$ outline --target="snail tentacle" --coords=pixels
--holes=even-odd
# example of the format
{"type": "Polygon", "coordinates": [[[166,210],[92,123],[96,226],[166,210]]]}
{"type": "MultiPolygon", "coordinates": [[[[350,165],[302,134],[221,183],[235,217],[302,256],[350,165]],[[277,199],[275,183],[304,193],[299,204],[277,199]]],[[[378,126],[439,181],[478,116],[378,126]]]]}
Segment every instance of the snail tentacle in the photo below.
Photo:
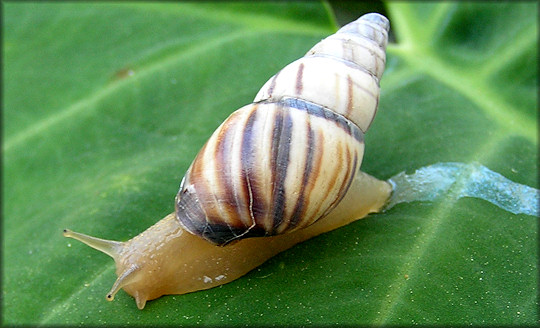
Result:
{"type": "Polygon", "coordinates": [[[116,241],[103,239],[94,237],[80,233],[72,231],[68,229],[63,229],[63,236],[75,239],[91,247],[108,255],[116,260],[121,252],[124,243],[116,241]]]}
{"type": "Polygon", "coordinates": [[[106,298],[108,301],[112,301],[117,292],[123,287],[129,284],[133,283],[137,281],[137,272],[139,269],[138,265],[133,264],[125,271],[120,274],[108,293],[107,292],[106,298]]]}

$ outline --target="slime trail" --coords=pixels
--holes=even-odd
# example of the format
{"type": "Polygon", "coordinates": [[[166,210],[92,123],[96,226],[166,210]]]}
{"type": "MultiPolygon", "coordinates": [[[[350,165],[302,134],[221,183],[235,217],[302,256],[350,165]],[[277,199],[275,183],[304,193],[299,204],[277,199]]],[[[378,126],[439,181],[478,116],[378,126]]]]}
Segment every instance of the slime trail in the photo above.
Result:
{"type": "Polygon", "coordinates": [[[458,199],[464,197],[470,197],[483,199],[505,210],[515,214],[523,214],[535,216],[539,216],[539,200],[540,194],[539,190],[528,186],[516,183],[478,163],[471,164],[449,162],[445,163],[438,163],[421,168],[409,175],[402,172],[392,177],[387,181],[393,186],[393,193],[384,210],[388,210],[399,203],[417,201],[434,201],[446,197],[454,197],[458,199]]]}

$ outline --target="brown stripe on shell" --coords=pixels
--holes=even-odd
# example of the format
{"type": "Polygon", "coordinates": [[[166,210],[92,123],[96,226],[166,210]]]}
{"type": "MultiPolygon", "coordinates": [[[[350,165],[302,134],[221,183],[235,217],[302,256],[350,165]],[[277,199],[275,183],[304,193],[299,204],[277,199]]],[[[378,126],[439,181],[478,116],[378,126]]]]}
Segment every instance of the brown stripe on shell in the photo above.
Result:
{"type": "MultiPolygon", "coordinates": [[[[341,189],[336,189],[336,184],[341,180],[340,176],[343,171],[349,171],[349,163],[343,160],[343,143],[339,142],[336,148],[337,153],[335,156],[335,161],[339,163],[343,163],[344,168],[340,169],[335,169],[331,171],[332,175],[327,179],[331,182],[326,186],[324,186],[326,191],[329,192],[336,190],[340,191],[334,197],[338,198],[340,193],[345,191],[341,189]]],[[[321,205],[319,205],[316,211],[314,211],[311,217],[305,219],[304,225],[311,224],[321,217],[325,213],[329,211],[335,204],[337,204],[335,199],[330,205],[326,205],[327,208],[324,213],[321,213],[321,205]]],[[[343,188],[343,183],[342,183],[339,188],[343,188]]]]}
{"type": "Polygon", "coordinates": [[[378,109],[379,100],[379,96],[375,97],[375,105],[373,113],[371,116],[371,119],[368,125],[366,126],[369,128],[373,122],[376,116],[378,109]]]}
{"type": "MultiPolygon", "coordinates": [[[[357,173],[359,168],[359,164],[361,164],[361,160],[358,155],[358,153],[354,152],[353,155],[353,163],[352,168],[350,171],[349,169],[350,175],[347,180],[348,180],[347,185],[346,185],[344,190],[348,190],[354,179],[357,173]]],[[[346,194],[344,192],[341,198],[337,200],[336,204],[340,202],[342,197],[346,194]]]]}
{"type": "MultiPolygon", "coordinates": [[[[250,176],[255,176],[254,168],[256,164],[256,157],[257,153],[253,144],[259,135],[259,131],[256,131],[254,128],[257,117],[256,107],[249,116],[243,133],[241,142],[240,165],[241,174],[240,172],[241,185],[247,198],[244,203],[248,204],[249,213],[249,217],[255,220],[262,215],[264,215],[265,209],[264,199],[259,195],[264,192],[255,182],[256,179],[251,179],[250,176]]],[[[251,222],[250,226],[254,224],[255,222],[251,222]]]]}
{"type": "MultiPolygon", "coordinates": [[[[229,125],[229,128],[220,129],[218,134],[216,136],[216,141],[214,150],[215,164],[215,170],[220,173],[219,177],[213,181],[214,183],[213,191],[214,197],[222,215],[227,215],[228,218],[235,218],[237,209],[241,208],[237,198],[234,192],[234,187],[231,181],[234,177],[229,161],[231,156],[234,139],[234,134],[237,130],[229,125]]],[[[238,125],[238,122],[233,122],[233,124],[238,125]]]]}
{"type": "MultiPolygon", "coordinates": [[[[342,163],[347,166],[346,170],[348,170],[348,167],[349,163],[343,160],[343,145],[340,141],[337,146],[337,153],[336,160],[338,163],[342,163]]],[[[340,172],[340,170],[334,170],[333,173],[334,173],[330,180],[332,182],[329,186],[327,190],[334,190],[335,186],[335,185],[338,181],[338,177],[340,172]]],[[[335,200],[332,204],[332,206],[335,202],[335,200]]],[[[340,188],[344,187],[340,186],[340,188]]],[[[341,189],[337,189],[340,190],[342,190],[341,189]]]]}
{"type": "Polygon", "coordinates": [[[312,176],[318,176],[313,173],[314,155],[315,152],[321,152],[320,149],[315,150],[315,139],[314,132],[310,125],[309,114],[306,119],[307,131],[307,156],[306,161],[303,172],[301,188],[299,192],[299,196],[296,202],[294,211],[292,213],[290,219],[288,223],[287,229],[291,229],[296,227],[305,214],[306,209],[309,205],[309,194],[308,190],[309,182],[309,178],[312,176]]]}
{"type": "MultiPolygon", "coordinates": [[[[318,177],[321,171],[322,167],[322,157],[325,151],[324,147],[325,143],[325,135],[323,130],[319,130],[316,139],[316,143],[318,148],[316,152],[317,157],[313,159],[312,176],[318,177]]],[[[313,210],[312,210],[315,215],[320,212],[323,202],[316,203],[311,203],[310,205],[313,210]]],[[[311,194],[318,185],[315,183],[311,183],[310,188],[305,191],[307,197],[305,198],[309,199],[311,194]]],[[[332,179],[330,184],[325,186],[327,190],[331,190],[335,184],[336,180],[332,179]]],[[[305,218],[306,221],[310,220],[310,221],[318,219],[316,216],[311,218],[305,218]]],[[[307,208],[303,212],[307,212],[307,208]]],[[[304,223],[301,225],[305,225],[305,221],[304,223]]]]}
{"type": "Polygon", "coordinates": [[[352,156],[353,164],[352,162],[352,167],[349,167],[351,160],[351,155],[350,150],[346,147],[346,159],[345,163],[348,165],[347,176],[344,178],[339,190],[342,191],[341,193],[328,208],[323,215],[323,216],[329,213],[342,199],[345,195],[355,177],[357,172],[358,158],[357,154],[355,152],[352,156]]]}
{"type": "Polygon", "coordinates": [[[354,104],[353,95],[353,82],[351,77],[350,74],[347,74],[347,106],[346,115],[347,117],[350,116],[353,110],[353,102],[354,104]]]}
{"type": "MultiPolygon", "coordinates": [[[[376,75],[368,70],[367,70],[362,66],[353,63],[348,61],[342,61],[348,66],[357,69],[369,74],[374,81],[375,81],[377,86],[379,86],[379,80],[376,75]]],[[[377,89],[377,94],[374,94],[370,89],[365,87],[361,84],[360,84],[356,81],[352,80],[354,87],[360,89],[365,92],[372,97],[375,98],[378,96],[378,91],[377,89]]]]}
{"type": "MultiPolygon", "coordinates": [[[[277,141],[280,137],[282,133],[283,121],[283,115],[282,111],[277,110],[275,114],[273,130],[272,131],[272,138],[270,150],[271,152],[270,156],[271,162],[270,161],[271,175],[271,186],[272,184],[271,200],[270,204],[276,204],[277,198],[278,188],[277,184],[280,180],[282,184],[285,179],[285,176],[278,176],[278,174],[283,174],[283,172],[279,172],[276,168],[278,163],[277,159],[279,150],[279,142],[277,141]]],[[[283,216],[284,210],[284,206],[278,209],[283,216]]],[[[274,209],[274,213],[271,214],[272,220],[275,215],[279,214],[274,209]]]]}
{"type": "Polygon", "coordinates": [[[276,85],[276,81],[281,71],[279,71],[272,77],[272,81],[271,81],[269,86],[267,90],[267,94],[268,98],[271,98],[276,85]]]}
{"type": "MultiPolygon", "coordinates": [[[[193,181],[197,183],[196,187],[198,191],[198,185],[205,185],[205,191],[198,192],[200,202],[204,204],[203,208],[206,214],[206,227],[205,231],[212,231],[211,225],[222,222],[233,227],[237,225],[234,209],[225,215],[224,210],[228,210],[222,206],[223,195],[226,194],[225,189],[229,182],[226,177],[221,171],[226,167],[223,165],[229,165],[228,161],[221,162],[216,159],[216,150],[220,148],[220,144],[225,134],[229,134],[234,131],[238,127],[242,127],[243,124],[241,112],[235,112],[216,130],[210,140],[215,141],[208,144],[214,148],[207,147],[204,156],[201,160],[202,163],[200,173],[201,178],[193,181]],[[204,158],[210,159],[204,162],[204,158]],[[220,171],[220,174],[215,174],[220,171]],[[209,175],[210,173],[215,175],[209,175]]],[[[232,142],[228,145],[232,146],[232,142]]],[[[223,158],[227,158],[226,154],[223,158]]],[[[226,200],[231,202],[231,199],[226,200]]]]}
{"type": "Polygon", "coordinates": [[[289,163],[289,156],[292,131],[292,119],[288,111],[280,111],[282,110],[276,112],[276,117],[271,148],[273,152],[271,165],[273,180],[272,201],[273,209],[272,213],[269,217],[272,221],[271,227],[273,227],[269,234],[274,234],[283,221],[283,216],[285,211],[286,201],[285,180],[289,163]]]}
{"type": "Polygon", "coordinates": [[[295,91],[297,95],[301,95],[302,94],[303,86],[303,75],[304,65],[305,64],[301,63],[298,68],[295,85],[295,91]]]}

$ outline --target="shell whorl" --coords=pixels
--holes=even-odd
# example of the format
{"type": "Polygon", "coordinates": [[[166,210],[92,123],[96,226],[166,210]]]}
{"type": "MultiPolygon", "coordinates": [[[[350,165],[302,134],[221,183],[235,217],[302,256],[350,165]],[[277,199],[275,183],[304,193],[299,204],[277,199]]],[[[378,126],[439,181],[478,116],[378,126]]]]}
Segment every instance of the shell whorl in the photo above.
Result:
{"type": "Polygon", "coordinates": [[[318,104],[344,116],[352,121],[365,133],[368,129],[375,115],[378,104],[379,92],[379,82],[385,66],[385,51],[387,43],[389,24],[388,20],[382,15],[371,13],[363,16],[357,20],[344,26],[334,34],[321,41],[308,51],[306,55],[288,65],[267,81],[255,97],[254,101],[269,100],[278,100],[285,96],[305,100],[318,104]]]}
{"type": "Polygon", "coordinates": [[[331,211],[342,199],[360,166],[364,149],[363,136],[375,115],[379,94],[379,81],[384,68],[386,43],[389,24],[386,18],[378,14],[367,14],[317,44],[302,58],[288,65],[270,79],[257,94],[253,103],[238,109],[221,124],[203,147],[186,173],[176,197],[176,216],[186,230],[216,244],[223,245],[237,239],[286,233],[308,226],[331,211]]]}

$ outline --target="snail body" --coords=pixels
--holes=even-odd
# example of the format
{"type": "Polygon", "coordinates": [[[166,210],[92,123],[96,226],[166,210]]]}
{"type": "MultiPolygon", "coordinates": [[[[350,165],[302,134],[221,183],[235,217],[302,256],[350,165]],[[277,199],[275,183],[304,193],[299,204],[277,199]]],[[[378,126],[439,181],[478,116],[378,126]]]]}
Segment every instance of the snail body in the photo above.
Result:
{"type": "Polygon", "coordinates": [[[200,151],[184,176],[175,200],[175,211],[139,235],[126,242],[109,241],[66,230],[64,235],[81,241],[109,255],[115,260],[118,277],[107,297],[110,301],[121,287],[136,299],[137,306],[142,309],[147,301],[168,294],[181,294],[218,286],[240,277],[276,254],[314,236],[347,224],[381,208],[391,193],[391,185],[359,171],[364,151],[363,137],[374,117],[378,103],[380,79],[384,68],[386,43],[389,24],[386,18],[378,14],[367,14],[317,44],[303,57],[287,66],[267,81],[252,103],[235,111],[217,129],[200,151]]]}
{"type": "Polygon", "coordinates": [[[351,190],[334,210],[325,217],[306,228],[289,233],[268,237],[242,239],[222,247],[213,244],[198,236],[189,233],[178,223],[175,213],[171,213],[139,235],[126,242],[119,242],[100,239],[67,230],[64,231],[64,235],[81,241],[109,255],[115,260],[117,279],[107,296],[107,300],[112,300],[117,291],[122,288],[135,298],[138,308],[143,309],[147,301],[169,294],[182,294],[212,288],[235,280],[258,266],[275,255],[309,238],[340,227],[379,210],[385,203],[391,192],[391,187],[387,182],[379,180],[360,171],[351,186],[351,190]],[[360,196],[363,202],[357,201],[360,196]]]}

